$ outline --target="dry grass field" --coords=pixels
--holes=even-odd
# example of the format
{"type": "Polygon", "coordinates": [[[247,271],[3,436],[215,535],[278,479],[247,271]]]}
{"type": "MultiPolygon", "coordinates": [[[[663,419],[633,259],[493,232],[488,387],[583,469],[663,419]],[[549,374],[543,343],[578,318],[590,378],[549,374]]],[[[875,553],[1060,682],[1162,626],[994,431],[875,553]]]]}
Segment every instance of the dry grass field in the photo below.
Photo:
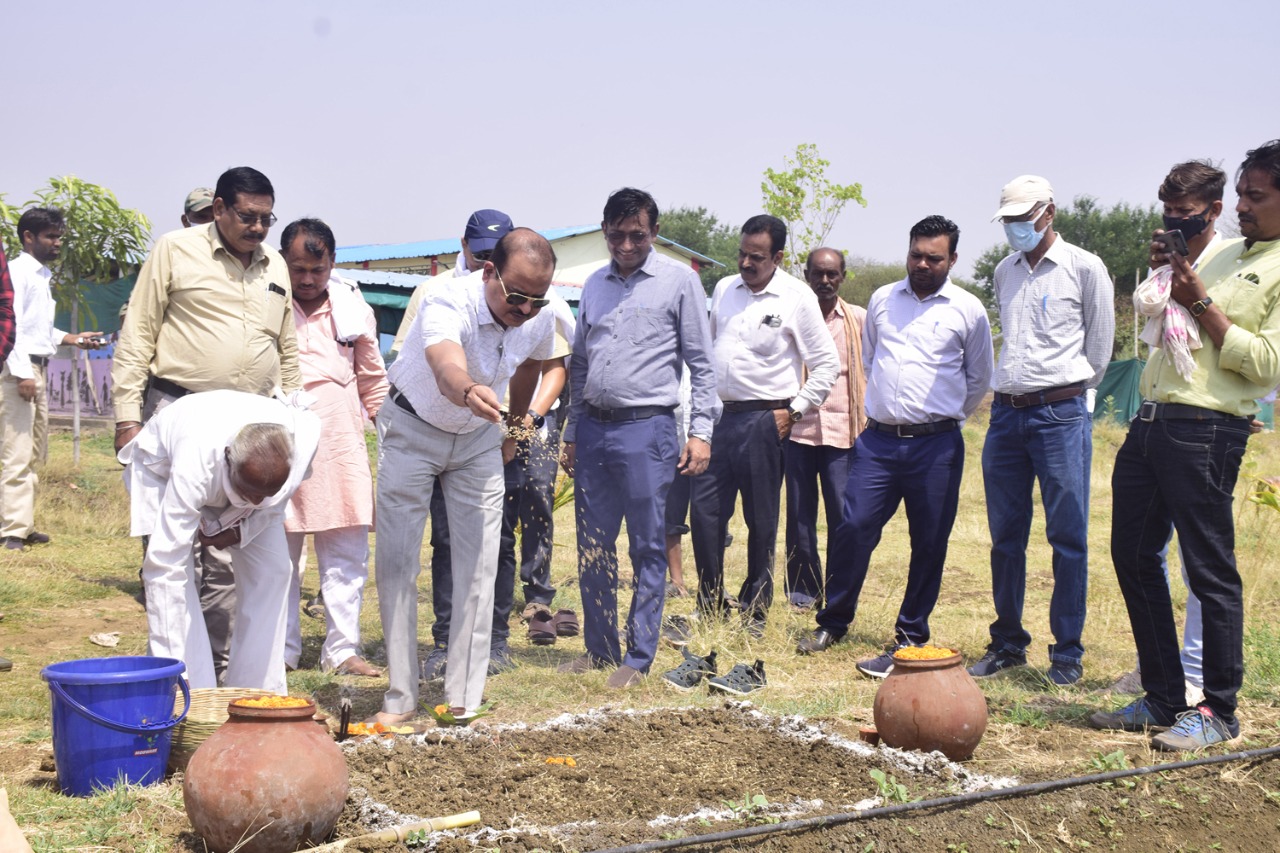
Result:
{"type": "MultiPolygon", "coordinates": [[[[0,674],[0,786],[8,788],[12,811],[36,850],[196,851],[202,849],[188,832],[179,784],[119,789],[83,801],[63,798],[52,784],[48,692],[38,673],[46,663],[105,654],[86,638],[97,632],[120,631],[118,654],[145,654],[146,620],[137,601],[139,544],[127,536],[128,507],[107,434],[87,436],[79,468],[71,464],[71,437],[57,433],[42,478],[37,520],[55,538],[51,545],[0,555],[0,654],[14,661],[13,671],[0,674]]],[[[1136,764],[1156,761],[1141,736],[1104,736],[1082,726],[1090,711],[1122,701],[1107,692],[1113,681],[1135,663],[1127,619],[1108,556],[1111,465],[1124,428],[1101,423],[1095,431],[1090,542],[1091,566],[1084,680],[1074,688],[1054,688],[1044,677],[1051,573],[1039,506],[1030,548],[1026,624],[1034,638],[1028,669],[984,683],[992,723],[969,768],[975,772],[1050,778],[1088,772],[1119,748],[1136,764]]],[[[717,649],[723,667],[760,658],[766,665],[770,687],[750,697],[755,707],[768,715],[799,715],[850,733],[869,723],[877,682],[859,676],[853,665],[889,641],[904,581],[909,545],[901,512],[885,530],[849,638],[819,657],[800,657],[793,652],[797,635],[812,627],[811,615],[792,613],[778,596],[763,639],[753,639],[730,622],[694,626],[693,649],[717,649]]],[[[1246,589],[1246,680],[1241,709],[1247,748],[1280,744],[1280,571],[1280,513],[1247,500],[1257,478],[1280,474],[1280,437],[1269,433],[1252,438],[1237,492],[1238,558],[1246,589]]],[[[488,724],[539,723],[562,714],[586,713],[601,707],[686,710],[723,708],[725,703],[704,692],[681,694],[664,688],[657,676],[621,695],[604,690],[605,673],[577,677],[557,674],[554,666],[582,653],[581,638],[563,639],[554,647],[529,646],[517,618],[512,621],[512,646],[519,668],[489,681],[488,694],[498,705],[488,724]]],[[[956,647],[971,661],[983,653],[992,612],[980,456],[986,417],[980,414],[966,426],[967,467],[940,600],[932,622],[935,643],[956,647]]],[[[289,676],[291,689],[333,707],[340,696],[350,697],[359,715],[378,709],[383,682],[337,678],[317,670],[321,623],[305,618],[302,668],[289,676]]],[[[576,584],[572,505],[558,512],[553,582],[561,589],[556,604],[581,611],[576,584]]],[[[383,660],[375,590],[369,584],[363,621],[368,657],[383,660]]],[[[746,535],[737,517],[728,562],[731,590],[742,577],[746,535]]],[[[854,849],[1018,849],[980,842],[977,827],[971,839],[944,845],[848,847],[854,849]]],[[[420,644],[430,647],[429,572],[422,573],[420,644]]],[[[1276,831],[1275,794],[1267,787],[1258,797],[1267,806],[1270,831],[1276,831]]],[[[679,663],[679,652],[663,649],[653,675],[679,663]]],[[[692,612],[692,600],[669,601],[668,613],[692,612]]],[[[1076,849],[1076,844],[1028,844],[1024,849],[1076,849]]],[[[438,686],[426,686],[423,701],[440,702],[438,686]]],[[[685,578],[695,578],[691,550],[686,546],[685,578]]],[[[1174,598],[1180,605],[1186,594],[1175,570],[1174,598]]],[[[317,580],[311,572],[304,581],[304,594],[314,594],[317,580]]],[[[1246,849],[1223,837],[1219,849],[1246,849]]],[[[1108,849],[1144,849],[1115,842],[1108,849]]]]}

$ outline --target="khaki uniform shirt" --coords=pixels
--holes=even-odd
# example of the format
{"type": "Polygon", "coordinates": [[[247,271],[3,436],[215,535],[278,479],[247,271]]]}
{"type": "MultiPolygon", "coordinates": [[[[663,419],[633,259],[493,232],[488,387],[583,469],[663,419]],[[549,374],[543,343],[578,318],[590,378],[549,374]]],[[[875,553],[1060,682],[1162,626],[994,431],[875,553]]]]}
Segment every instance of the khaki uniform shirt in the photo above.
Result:
{"type": "Polygon", "coordinates": [[[286,393],[301,388],[288,270],[281,254],[263,244],[256,247],[247,270],[227,248],[214,224],[165,233],[157,242],[142,269],[132,295],[114,359],[112,378],[116,421],[140,421],[145,385],[151,374],[193,391],[235,390],[270,396],[278,387],[286,393]]]}

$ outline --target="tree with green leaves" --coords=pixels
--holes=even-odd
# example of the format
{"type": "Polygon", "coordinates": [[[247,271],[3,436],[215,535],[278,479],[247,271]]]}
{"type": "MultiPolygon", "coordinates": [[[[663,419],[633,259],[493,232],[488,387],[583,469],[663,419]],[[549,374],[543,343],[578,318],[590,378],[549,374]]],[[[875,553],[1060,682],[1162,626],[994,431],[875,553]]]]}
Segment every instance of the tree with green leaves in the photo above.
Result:
{"type": "Polygon", "coordinates": [[[788,228],[787,254],[784,263],[796,274],[800,274],[809,251],[824,245],[836,221],[848,202],[853,201],[866,208],[861,183],[839,184],[832,181],[825,175],[831,162],[822,158],[815,143],[799,144],[793,156],[785,158],[785,168],[781,170],[766,168],[761,186],[765,211],[783,220],[788,228]]]}
{"type": "Polygon", "coordinates": [[[21,240],[15,229],[22,211],[32,206],[57,208],[65,215],[66,224],[59,261],[53,271],[52,287],[55,299],[62,306],[82,305],[83,285],[105,284],[117,279],[125,266],[143,262],[150,235],[150,222],[141,212],[122,207],[114,193],[108,189],[72,176],[50,179],[49,185],[36,193],[35,197],[19,207],[6,205],[0,195],[0,228],[8,255],[12,257],[21,251],[21,240]]]}
{"type": "Polygon", "coordinates": [[[722,263],[724,267],[708,265],[700,270],[700,277],[704,288],[709,295],[719,279],[736,269],[736,259],[739,242],[737,229],[727,223],[722,222],[704,207],[681,206],[661,213],[659,219],[661,236],[722,263]]]}

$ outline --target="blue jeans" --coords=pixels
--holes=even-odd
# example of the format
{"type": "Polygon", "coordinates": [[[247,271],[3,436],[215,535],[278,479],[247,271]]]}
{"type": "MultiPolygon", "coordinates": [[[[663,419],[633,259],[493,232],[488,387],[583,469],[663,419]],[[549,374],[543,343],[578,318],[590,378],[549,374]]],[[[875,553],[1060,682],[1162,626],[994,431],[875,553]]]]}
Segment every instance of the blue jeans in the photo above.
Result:
{"type": "Polygon", "coordinates": [[[1112,557],[1137,646],[1144,690],[1157,712],[1172,717],[1186,708],[1184,676],[1168,584],[1159,556],[1173,526],[1177,531],[1190,587],[1200,601],[1203,614],[1204,695],[1207,706],[1235,733],[1236,695],[1243,681],[1243,588],[1234,557],[1233,492],[1249,434],[1248,418],[1210,421],[1176,420],[1134,421],[1116,459],[1113,475],[1112,557]]]}
{"type": "Polygon", "coordinates": [[[668,491],[675,473],[678,452],[674,416],[667,414],[632,422],[602,423],[587,415],[577,427],[575,474],[575,508],[577,524],[579,580],[583,611],[583,634],[586,651],[599,662],[627,665],[641,672],[648,672],[656,655],[664,603],[667,566],[665,547],[665,505],[668,491]],[[619,568],[616,543],[625,517],[634,579],[633,599],[627,621],[627,650],[623,657],[617,625],[619,568]]]}
{"type": "Polygon", "coordinates": [[[905,502],[911,547],[905,592],[895,627],[896,644],[925,644],[930,638],[928,619],[938,599],[950,534],[956,515],[964,461],[964,443],[959,429],[928,436],[904,438],[869,429],[858,435],[848,473],[843,521],[834,533],[828,564],[827,606],[817,614],[817,624],[838,637],[844,635],[853,619],[873,551],[879,543],[883,528],[905,502]]]}
{"type": "Polygon", "coordinates": [[[1086,616],[1088,491],[1091,456],[1091,422],[1083,396],[1051,403],[1021,408],[994,403],[982,458],[986,500],[991,541],[992,587],[997,620],[991,624],[989,651],[1024,657],[1031,638],[1022,623],[1027,571],[1026,554],[1033,514],[1033,485],[1038,479],[1045,513],[1047,538],[1051,546],[1054,585],[1048,618],[1055,641],[1048,649],[1051,662],[1080,664],[1084,650],[1081,637],[1086,616]]]}
{"type": "Polygon", "coordinates": [[[824,503],[827,531],[827,565],[831,564],[835,532],[843,516],[846,488],[853,449],[807,444],[789,440],[785,446],[787,592],[815,599],[820,605],[824,596],[823,563],[819,553],[817,527],[819,489],[824,503]]]}

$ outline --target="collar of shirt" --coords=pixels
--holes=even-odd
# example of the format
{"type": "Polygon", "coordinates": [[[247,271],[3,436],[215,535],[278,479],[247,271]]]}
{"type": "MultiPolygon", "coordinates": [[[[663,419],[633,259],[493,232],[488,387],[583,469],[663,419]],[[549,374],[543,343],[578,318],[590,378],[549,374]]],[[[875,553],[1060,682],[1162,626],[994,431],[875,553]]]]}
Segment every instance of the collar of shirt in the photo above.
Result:
{"type": "MultiPolygon", "coordinates": [[[[650,277],[654,277],[657,273],[655,268],[659,262],[657,259],[659,254],[655,249],[651,247],[650,251],[643,264],[635,271],[631,273],[632,277],[641,271],[650,277]]],[[[611,259],[609,263],[609,273],[608,277],[619,282],[625,282],[630,276],[623,277],[619,272],[616,262],[611,259]]]]}
{"type": "Polygon", "coordinates": [[[1240,256],[1241,260],[1247,259],[1263,253],[1271,251],[1280,245],[1280,238],[1267,241],[1257,241],[1251,243],[1248,239],[1244,240],[1244,249],[1240,256]]]}
{"type": "MultiPolygon", "coordinates": [[[[199,226],[207,228],[206,234],[209,240],[211,254],[216,257],[219,250],[234,258],[235,255],[222,237],[215,222],[205,226],[199,226]]],[[[259,243],[254,249],[249,263],[245,268],[246,270],[263,261],[266,256],[263,243],[259,243]]]]}
{"type": "MultiPolygon", "coordinates": [[[[1055,233],[1054,239],[1040,262],[1041,263],[1047,260],[1052,262],[1055,267],[1061,265],[1063,256],[1066,251],[1066,242],[1061,235],[1055,233]]],[[[1015,263],[1026,267],[1029,276],[1040,268],[1039,262],[1034,269],[1027,263],[1027,253],[1019,252],[1015,263]]]]}
{"type": "Polygon", "coordinates": [[[951,300],[952,296],[951,292],[956,286],[951,281],[949,276],[936,291],[922,298],[917,295],[911,285],[909,276],[897,286],[896,290],[903,293],[919,302],[924,302],[931,299],[940,298],[951,300]]]}
{"type": "Polygon", "coordinates": [[[32,255],[24,251],[14,258],[9,264],[11,276],[15,274],[27,274],[40,276],[48,281],[53,277],[51,269],[38,260],[32,255]]]}

